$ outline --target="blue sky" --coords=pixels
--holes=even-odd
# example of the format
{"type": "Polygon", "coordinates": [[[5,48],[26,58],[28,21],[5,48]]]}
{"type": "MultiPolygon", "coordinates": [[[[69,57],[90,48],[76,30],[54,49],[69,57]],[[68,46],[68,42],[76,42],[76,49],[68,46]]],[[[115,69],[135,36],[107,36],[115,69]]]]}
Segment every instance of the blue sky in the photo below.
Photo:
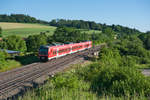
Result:
{"type": "Polygon", "coordinates": [[[53,19],[61,18],[66,19],[80,19],[85,20],[94,21],[98,23],[115,24],[126,26],[133,28],[139,29],[139,30],[144,32],[150,30],[150,0],[1,0],[0,3],[0,14],[12,14],[10,13],[17,14],[27,14],[36,18],[49,21],[53,19]]]}

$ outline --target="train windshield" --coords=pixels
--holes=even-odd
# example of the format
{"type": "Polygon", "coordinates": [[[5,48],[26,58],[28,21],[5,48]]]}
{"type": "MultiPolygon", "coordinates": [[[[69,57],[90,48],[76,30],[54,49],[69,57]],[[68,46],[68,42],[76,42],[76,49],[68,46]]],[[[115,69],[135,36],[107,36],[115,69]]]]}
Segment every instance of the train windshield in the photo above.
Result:
{"type": "Polygon", "coordinates": [[[48,48],[40,47],[39,52],[40,55],[48,55],[48,48]]]}

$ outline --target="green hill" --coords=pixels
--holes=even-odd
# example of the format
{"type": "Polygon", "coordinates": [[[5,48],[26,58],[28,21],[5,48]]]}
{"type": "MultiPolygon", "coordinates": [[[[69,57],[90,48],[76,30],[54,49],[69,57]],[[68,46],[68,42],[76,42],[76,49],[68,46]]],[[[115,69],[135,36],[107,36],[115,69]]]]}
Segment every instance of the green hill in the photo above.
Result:
{"type": "Polygon", "coordinates": [[[12,23],[4,22],[0,22],[0,27],[2,27],[3,32],[3,36],[5,37],[9,35],[18,35],[22,37],[27,37],[28,35],[39,34],[41,32],[46,32],[46,34],[51,35],[53,34],[56,28],[57,27],[43,25],[41,24],[33,24],[19,23],[12,23]]]}

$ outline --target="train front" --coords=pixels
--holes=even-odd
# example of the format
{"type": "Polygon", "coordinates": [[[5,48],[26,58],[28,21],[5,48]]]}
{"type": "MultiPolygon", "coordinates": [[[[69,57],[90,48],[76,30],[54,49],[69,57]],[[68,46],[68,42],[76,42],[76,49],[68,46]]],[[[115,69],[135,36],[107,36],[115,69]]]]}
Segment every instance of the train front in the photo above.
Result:
{"type": "Polygon", "coordinates": [[[48,61],[48,52],[49,48],[46,46],[40,46],[39,53],[39,59],[42,61],[48,61]]]}

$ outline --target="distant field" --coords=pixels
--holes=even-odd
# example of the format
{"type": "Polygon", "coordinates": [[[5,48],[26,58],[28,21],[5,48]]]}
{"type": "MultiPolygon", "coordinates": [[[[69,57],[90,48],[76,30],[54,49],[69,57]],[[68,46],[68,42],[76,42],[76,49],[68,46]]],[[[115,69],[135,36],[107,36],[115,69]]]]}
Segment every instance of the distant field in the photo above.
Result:
{"type": "Polygon", "coordinates": [[[37,34],[41,33],[39,32],[43,32],[50,31],[46,34],[51,35],[54,33],[54,32],[56,28],[57,27],[43,25],[39,24],[33,24],[19,23],[14,23],[0,22],[0,27],[2,27],[3,31],[3,35],[4,37],[10,35],[18,35],[22,37],[26,37],[30,35],[37,34]]]}
{"type": "Polygon", "coordinates": [[[97,30],[92,30],[82,29],[78,29],[83,33],[84,32],[89,34],[96,33],[101,33],[101,31],[97,30]]]}

